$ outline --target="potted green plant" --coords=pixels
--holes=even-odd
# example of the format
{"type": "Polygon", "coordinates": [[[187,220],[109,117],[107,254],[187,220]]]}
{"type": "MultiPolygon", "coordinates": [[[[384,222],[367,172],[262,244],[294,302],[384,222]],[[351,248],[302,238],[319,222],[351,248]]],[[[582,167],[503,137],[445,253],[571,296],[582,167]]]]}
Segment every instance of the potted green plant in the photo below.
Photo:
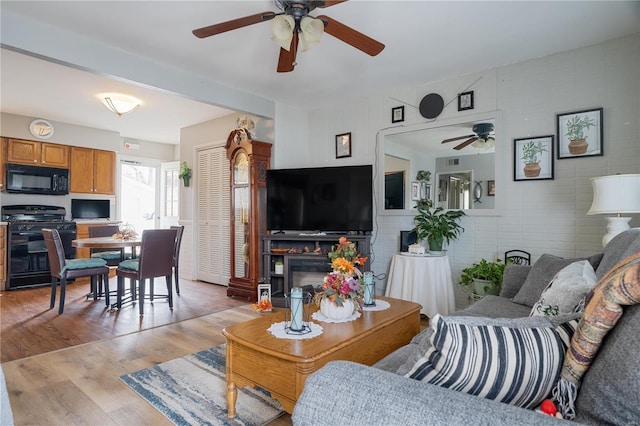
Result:
{"type": "Polygon", "coordinates": [[[570,154],[584,154],[588,148],[588,144],[584,132],[586,130],[588,131],[590,127],[596,125],[595,120],[587,115],[576,115],[566,122],[567,129],[566,135],[570,141],[568,146],[570,154]]]}
{"type": "Polygon", "coordinates": [[[536,144],[534,141],[530,141],[522,146],[522,159],[525,165],[524,169],[524,173],[526,177],[535,177],[539,176],[541,169],[539,162],[538,155],[541,154],[547,150],[545,146],[539,140],[536,144]]]}
{"type": "Polygon", "coordinates": [[[460,219],[466,214],[461,210],[446,210],[441,207],[434,207],[431,199],[421,199],[417,201],[416,208],[418,212],[414,219],[415,226],[412,231],[416,233],[417,241],[427,240],[430,251],[441,251],[445,240],[448,244],[451,240],[455,240],[464,229],[459,223],[460,219]]]}
{"type": "Polygon", "coordinates": [[[188,165],[186,161],[183,161],[181,165],[181,169],[179,174],[178,177],[183,180],[184,185],[185,187],[189,187],[190,179],[192,175],[192,171],[190,167],[188,165]]]}
{"type": "Polygon", "coordinates": [[[489,294],[494,295],[498,295],[501,289],[503,276],[505,265],[500,258],[493,261],[488,261],[483,259],[478,263],[474,263],[473,265],[462,270],[460,284],[467,286],[473,286],[475,294],[483,296],[489,294]]]}

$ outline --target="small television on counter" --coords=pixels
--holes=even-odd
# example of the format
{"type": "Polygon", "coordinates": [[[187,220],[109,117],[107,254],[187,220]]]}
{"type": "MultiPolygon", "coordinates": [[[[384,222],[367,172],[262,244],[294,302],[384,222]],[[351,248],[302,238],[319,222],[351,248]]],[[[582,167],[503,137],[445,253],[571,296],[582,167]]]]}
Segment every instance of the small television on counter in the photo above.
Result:
{"type": "Polygon", "coordinates": [[[271,231],[310,231],[333,232],[370,232],[373,228],[372,165],[352,166],[285,169],[272,169],[267,171],[267,229],[271,231]]]}
{"type": "Polygon", "coordinates": [[[71,213],[72,219],[110,219],[110,200],[88,199],[71,199],[71,213]]]}

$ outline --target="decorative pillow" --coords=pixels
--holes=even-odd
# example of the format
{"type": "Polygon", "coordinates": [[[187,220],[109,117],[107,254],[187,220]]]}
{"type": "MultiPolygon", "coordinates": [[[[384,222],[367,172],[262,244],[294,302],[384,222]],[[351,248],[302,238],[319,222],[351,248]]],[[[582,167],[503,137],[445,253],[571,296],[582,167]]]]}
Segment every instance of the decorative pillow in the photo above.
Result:
{"type": "Polygon", "coordinates": [[[601,253],[585,258],[566,259],[548,254],[543,254],[534,264],[524,283],[518,292],[513,298],[513,302],[532,307],[538,300],[542,292],[558,271],[576,261],[588,259],[595,271],[602,258],[603,254],[601,253]]]}
{"type": "Polygon", "coordinates": [[[577,319],[554,328],[549,321],[542,317],[511,319],[495,319],[471,317],[442,317],[436,314],[431,322],[434,332],[431,338],[432,345],[405,376],[455,390],[525,408],[534,408],[547,398],[559,377],[565,353],[574,330],[578,323],[577,319]]]}
{"type": "Polygon", "coordinates": [[[585,296],[595,285],[597,280],[595,272],[590,263],[586,260],[574,262],[560,270],[549,284],[543,291],[540,298],[534,305],[529,316],[543,315],[550,316],[554,316],[584,310],[583,301],[585,296]]]}

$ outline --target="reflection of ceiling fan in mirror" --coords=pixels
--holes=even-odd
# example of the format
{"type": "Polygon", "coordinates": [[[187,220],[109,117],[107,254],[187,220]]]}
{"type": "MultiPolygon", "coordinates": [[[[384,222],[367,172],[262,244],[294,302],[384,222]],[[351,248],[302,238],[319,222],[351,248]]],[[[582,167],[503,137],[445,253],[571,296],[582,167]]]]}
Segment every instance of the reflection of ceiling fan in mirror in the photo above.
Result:
{"type": "Polygon", "coordinates": [[[455,150],[460,150],[470,145],[475,148],[480,149],[489,149],[495,146],[494,124],[490,123],[480,123],[473,125],[472,130],[475,134],[462,136],[443,140],[442,143],[447,143],[464,139],[468,139],[453,148],[455,150]]]}
{"type": "Polygon", "coordinates": [[[279,72],[289,72],[295,69],[298,46],[305,51],[318,44],[323,31],[371,56],[376,56],[386,47],[381,43],[325,15],[315,17],[308,14],[316,8],[326,8],[348,0],[274,0],[275,6],[283,12],[277,13],[268,11],[193,30],[193,34],[199,38],[204,38],[262,22],[272,20],[273,41],[281,47],[277,70],[279,72]]]}

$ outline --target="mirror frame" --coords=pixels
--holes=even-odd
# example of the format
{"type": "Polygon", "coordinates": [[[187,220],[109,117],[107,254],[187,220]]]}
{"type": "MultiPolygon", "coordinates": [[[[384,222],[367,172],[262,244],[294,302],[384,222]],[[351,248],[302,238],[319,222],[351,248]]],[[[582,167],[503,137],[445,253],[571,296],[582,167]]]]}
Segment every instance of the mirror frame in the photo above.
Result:
{"type": "MultiPolygon", "coordinates": [[[[437,120],[426,123],[421,123],[404,126],[392,127],[379,131],[378,138],[376,160],[376,173],[379,178],[376,185],[377,191],[377,201],[376,205],[377,215],[390,216],[415,216],[416,208],[388,210],[384,208],[384,144],[387,136],[411,132],[421,131],[471,122],[479,122],[485,120],[494,120],[496,138],[495,161],[494,167],[496,188],[503,188],[503,151],[507,149],[502,127],[502,113],[499,109],[456,117],[437,120]]],[[[463,210],[467,216],[499,216],[504,207],[504,190],[496,195],[494,209],[473,209],[463,210]]],[[[436,174],[435,169],[432,173],[433,178],[436,174]]]]}

